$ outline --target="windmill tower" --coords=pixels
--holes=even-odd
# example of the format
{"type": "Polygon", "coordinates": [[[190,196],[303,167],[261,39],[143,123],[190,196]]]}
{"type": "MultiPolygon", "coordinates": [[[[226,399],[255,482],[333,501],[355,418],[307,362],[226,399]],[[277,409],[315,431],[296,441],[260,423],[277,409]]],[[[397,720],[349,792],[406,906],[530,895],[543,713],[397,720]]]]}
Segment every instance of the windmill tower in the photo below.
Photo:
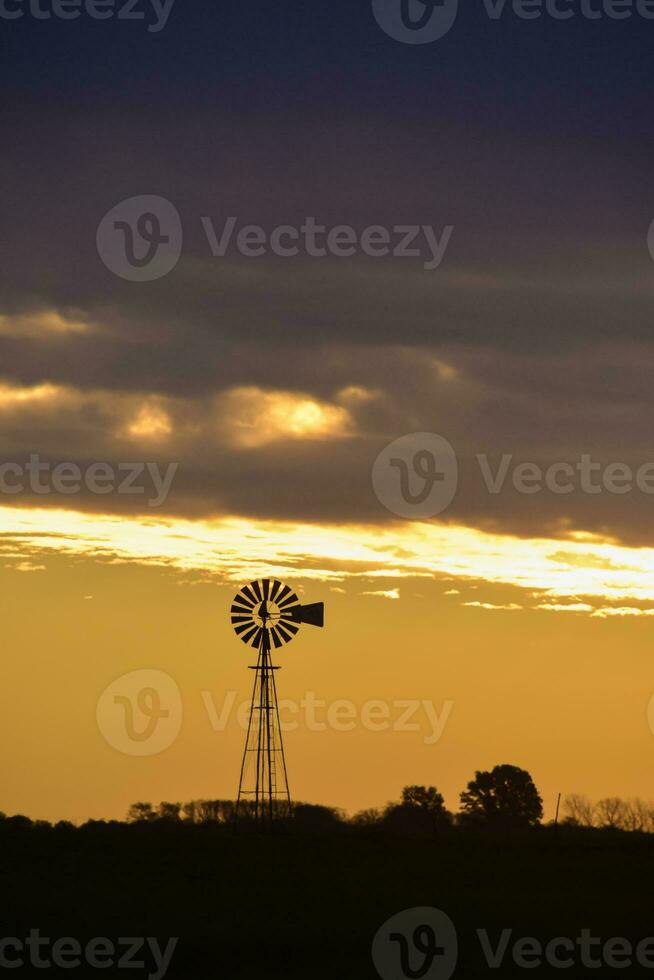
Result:
{"type": "Polygon", "coordinates": [[[231,619],[235,632],[244,643],[258,651],[257,663],[249,667],[255,672],[247,735],[241,768],[236,810],[236,820],[246,811],[259,825],[271,827],[276,819],[291,816],[291,802],[278,706],[275,673],[280,668],[271,662],[271,641],[276,651],[295,637],[302,623],[322,627],[324,623],[324,603],[301,605],[297,596],[290,587],[275,579],[263,579],[244,586],[234,599],[231,609],[231,619]]]}

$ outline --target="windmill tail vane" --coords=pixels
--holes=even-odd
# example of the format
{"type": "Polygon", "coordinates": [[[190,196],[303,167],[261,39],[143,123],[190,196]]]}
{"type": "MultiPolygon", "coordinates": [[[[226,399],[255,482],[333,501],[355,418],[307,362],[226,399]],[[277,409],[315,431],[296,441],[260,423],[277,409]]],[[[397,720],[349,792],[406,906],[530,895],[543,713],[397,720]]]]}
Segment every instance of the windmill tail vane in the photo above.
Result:
{"type": "Polygon", "coordinates": [[[295,638],[302,624],[324,627],[324,603],[301,604],[290,587],[275,579],[264,579],[251,582],[242,588],[234,599],[231,608],[231,619],[234,630],[243,643],[258,651],[257,663],[249,668],[255,671],[245,748],[242,760],[236,809],[236,819],[246,814],[262,825],[272,826],[275,820],[291,815],[291,801],[279,713],[275,673],[280,668],[272,663],[271,642],[276,651],[295,638]]]}

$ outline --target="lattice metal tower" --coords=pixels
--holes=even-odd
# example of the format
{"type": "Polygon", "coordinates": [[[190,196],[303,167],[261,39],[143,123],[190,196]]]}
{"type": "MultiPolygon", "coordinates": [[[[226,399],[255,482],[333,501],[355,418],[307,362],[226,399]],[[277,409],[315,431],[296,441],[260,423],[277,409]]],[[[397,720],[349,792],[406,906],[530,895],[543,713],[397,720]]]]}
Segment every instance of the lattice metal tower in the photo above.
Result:
{"type": "Polygon", "coordinates": [[[261,826],[272,826],[275,820],[291,816],[291,801],[279,714],[275,675],[279,667],[272,663],[271,642],[277,650],[294,638],[302,623],[322,627],[324,622],[324,603],[301,605],[297,596],[290,587],[277,580],[263,579],[244,586],[234,599],[231,609],[231,619],[235,632],[244,643],[258,651],[257,664],[249,666],[255,673],[247,735],[241,768],[236,809],[236,820],[246,814],[261,826]]]}

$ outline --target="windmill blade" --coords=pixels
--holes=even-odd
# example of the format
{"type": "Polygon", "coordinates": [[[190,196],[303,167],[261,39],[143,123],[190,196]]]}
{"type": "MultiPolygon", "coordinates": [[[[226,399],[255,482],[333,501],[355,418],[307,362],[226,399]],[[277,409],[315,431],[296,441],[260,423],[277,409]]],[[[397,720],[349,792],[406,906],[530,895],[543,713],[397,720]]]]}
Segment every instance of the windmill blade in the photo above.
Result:
{"type": "Polygon", "coordinates": [[[275,600],[278,606],[281,606],[283,599],[292,591],[288,585],[284,585],[281,591],[275,600]]]}
{"type": "Polygon", "coordinates": [[[256,596],[258,602],[263,601],[261,588],[258,581],[253,581],[250,585],[256,596]]]}
{"type": "Polygon", "coordinates": [[[288,626],[288,624],[283,624],[279,623],[276,628],[281,636],[285,642],[289,642],[297,632],[297,627],[292,626],[288,626]]]}
{"type": "Polygon", "coordinates": [[[281,609],[288,607],[289,605],[296,604],[299,602],[297,595],[292,592],[282,600],[278,598],[277,603],[278,607],[281,609]]]}
{"type": "Polygon", "coordinates": [[[283,644],[283,642],[280,638],[279,634],[276,627],[272,627],[270,631],[273,642],[276,649],[280,648],[283,644]]]}
{"type": "Polygon", "coordinates": [[[255,623],[249,628],[249,632],[244,633],[241,637],[244,643],[249,643],[252,638],[260,629],[255,623]]]}
{"type": "Polygon", "coordinates": [[[251,640],[251,647],[258,648],[261,642],[264,631],[262,627],[257,627],[257,631],[251,640]]]}
{"type": "Polygon", "coordinates": [[[257,602],[256,596],[248,586],[244,586],[241,592],[237,598],[238,601],[248,602],[252,608],[257,602]]]}
{"type": "Polygon", "coordinates": [[[273,580],[270,595],[270,600],[275,603],[276,597],[280,589],[282,589],[282,583],[278,580],[273,580]]]}
{"type": "Polygon", "coordinates": [[[269,597],[270,585],[270,580],[266,579],[263,579],[262,582],[264,601],[268,601],[269,597]]]}

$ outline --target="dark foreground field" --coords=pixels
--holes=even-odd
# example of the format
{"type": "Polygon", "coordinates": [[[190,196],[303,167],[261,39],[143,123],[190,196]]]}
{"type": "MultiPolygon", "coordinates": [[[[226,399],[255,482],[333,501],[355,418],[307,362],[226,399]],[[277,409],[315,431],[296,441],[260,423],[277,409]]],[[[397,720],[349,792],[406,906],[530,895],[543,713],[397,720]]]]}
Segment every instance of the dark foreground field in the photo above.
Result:
{"type": "MultiPolygon", "coordinates": [[[[557,969],[547,965],[517,969],[509,953],[499,969],[487,967],[475,929],[485,927],[494,946],[503,927],[512,929],[511,942],[521,936],[577,938],[585,926],[604,941],[625,936],[635,943],[654,933],[654,841],[650,836],[539,831],[523,836],[499,837],[451,832],[439,838],[417,838],[343,832],[332,835],[236,836],[223,827],[110,826],[22,830],[5,823],[0,828],[1,936],[26,937],[33,928],[51,939],[70,936],[83,943],[94,937],[158,937],[163,947],[169,937],[180,937],[167,976],[187,980],[210,978],[339,978],[355,980],[378,977],[369,950],[376,931],[392,914],[417,906],[434,906],[449,914],[458,931],[459,959],[454,977],[555,976],[654,976],[654,970],[637,967],[584,969],[578,955],[573,966],[557,969]]],[[[27,966],[6,973],[15,976],[148,976],[149,969],[36,969],[27,966]]],[[[436,961],[426,978],[446,977],[436,961]]]]}

